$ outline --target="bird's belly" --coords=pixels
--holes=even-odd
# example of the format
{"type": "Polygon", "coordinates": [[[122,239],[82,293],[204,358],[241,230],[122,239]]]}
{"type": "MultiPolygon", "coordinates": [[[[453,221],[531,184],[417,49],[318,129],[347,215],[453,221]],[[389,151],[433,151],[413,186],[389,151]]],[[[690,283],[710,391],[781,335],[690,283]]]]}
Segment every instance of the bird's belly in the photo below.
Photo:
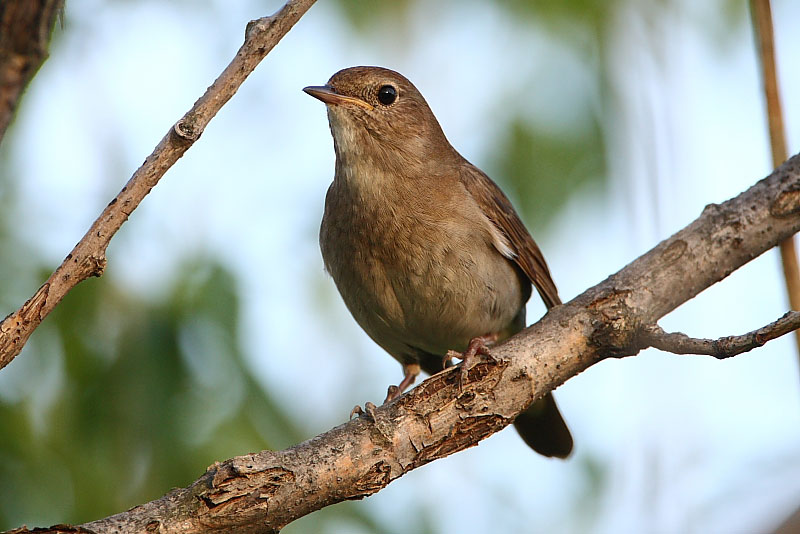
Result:
{"type": "Polygon", "coordinates": [[[506,331],[525,303],[518,273],[512,263],[497,252],[489,242],[484,242],[481,236],[448,235],[445,228],[417,228],[407,234],[386,236],[386,240],[358,238],[358,232],[342,233],[336,237],[349,243],[326,244],[323,228],[322,250],[326,265],[351,313],[370,337],[401,362],[412,361],[418,353],[443,354],[449,349],[464,350],[472,337],[506,331]]]}
{"type": "Polygon", "coordinates": [[[397,299],[403,310],[401,329],[416,346],[429,353],[442,354],[449,349],[464,350],[470,339],[481,335],[494,333],[506,329],[518,312],[522,304],[518,277],[510,263],[497,253],[487,247],[486,252],[477,256],[462,254],[457,249],[434,254],[420,270],[401,269],[389,276],[397,299]]]}

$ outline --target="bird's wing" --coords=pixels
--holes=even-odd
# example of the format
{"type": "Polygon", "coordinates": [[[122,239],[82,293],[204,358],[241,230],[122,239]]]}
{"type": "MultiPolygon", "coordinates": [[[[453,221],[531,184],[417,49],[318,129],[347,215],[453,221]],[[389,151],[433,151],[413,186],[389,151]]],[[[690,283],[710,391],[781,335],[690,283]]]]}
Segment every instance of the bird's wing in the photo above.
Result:
{"type": "Polygon", "coordinates": [[[497,249],[516,263],[535,286],[548,309],[561,303],[556,287],[541,251],[525,227],[509,200],[496,184],[480,170],[469,163],[464,166],[460,178],[461,182],[485,214],[506,239],[507,243],[502,243],[497,249]],[[511,249],[511,255],[504,249],[506,245],[511,249]]]}

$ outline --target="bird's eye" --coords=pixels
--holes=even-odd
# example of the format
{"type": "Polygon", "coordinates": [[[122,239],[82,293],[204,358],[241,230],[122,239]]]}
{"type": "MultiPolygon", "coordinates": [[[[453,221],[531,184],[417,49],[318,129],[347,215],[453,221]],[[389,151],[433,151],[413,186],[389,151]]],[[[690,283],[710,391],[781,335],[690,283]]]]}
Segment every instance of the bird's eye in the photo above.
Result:
{"type": "Polygon", "coordinates": [[[397,96],[397,91],[394,86],[388,85],[384,85],[378,90],[378,94],[377,96],[380,103],[387,106],[392,104],[396,100],[397,96]]]}

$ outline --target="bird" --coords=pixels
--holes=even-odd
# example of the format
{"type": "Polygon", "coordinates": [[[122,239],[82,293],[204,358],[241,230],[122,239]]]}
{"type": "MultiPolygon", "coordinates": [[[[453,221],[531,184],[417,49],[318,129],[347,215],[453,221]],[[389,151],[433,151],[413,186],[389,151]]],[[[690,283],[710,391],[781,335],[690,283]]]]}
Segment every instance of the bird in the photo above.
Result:
{"type": "MultiPolygon", "coordinates": [[[[421,370],[430,375],[439,372],[455,351],[462,353],[465,367],[478,353],[491,354],[488,348],[525,328],[526,303],[535,287],[548,309],[562,302],[543,255],[505,194],[488,176],[465,159],[452,147],[422,94],[407,78],[391,69],[359,65],[338,71],[322,86],[308,86],[302,90],[325,104],[335,152],[335,175],[326,195],[319,237],[323,261],[351,315],[369,337],[403,366],[403,380],[390,388],[385,403],[392,400],[413,384],[421,370]]],[[[546,457],[568,458],[573,448],[573,439],[551,393],[536,401],[515,419],[514,425],[527,445],[546,457]]]]}

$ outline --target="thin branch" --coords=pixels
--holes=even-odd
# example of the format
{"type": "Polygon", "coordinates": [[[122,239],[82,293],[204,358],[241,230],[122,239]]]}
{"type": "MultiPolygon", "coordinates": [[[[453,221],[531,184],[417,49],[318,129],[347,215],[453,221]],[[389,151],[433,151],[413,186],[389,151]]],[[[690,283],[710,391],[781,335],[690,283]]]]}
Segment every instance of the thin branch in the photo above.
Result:
{"type": "Polygon", "coordinates": [[[210,466],[205,474],[188,487],[174,490],[161,498],[116,515],[81,525],[94,533],[160,532],[189,534],[216,531],[235,533],[276,532],[297,518],[343,500],[360,499],[377,492],[410,470],[477,444],[510,424],[530,403],[604,358],[634,355],[641,349],[640,336],[642,324],[653,324],[669,312],[800,229],[800,156],[795,157],[744,193],[720,205],[709,205],[697,220],[615,274],[564,305],[554,307],[540,321],[491,350],[497,361],[489,359],[470,368],[463,382],[458,379],[462,368],[454,367],[437,374],[389,404],[376,408],[370,417],[361,417],[284,451],[265,451],[238,457],[210,466]]]}
{"type": "Polygon", "coordinates": [[[105,252],[112,238],[129,216],[165,173],[197,140],[209,122],[238,89],[245,79],[308,9],[314,4],[315,0],[290,0],[275,14],[248,23],[244,42],[229,65],[193,106],[169,131],[116,197],[112,200],[63,262],[40,288],[20,309],[6,317],[0,325],[0,369],[6,366],[19,353],[33,331],[73,287],[90,276],[102,276],[106,263],[105,252]]]}
{"type": "MultiPolygon", "coordinates": [[[[762,74],[767,113],[773,168],[777,168],[788,156],[784,124],[775,59],[774,36],[770,0],[750,0],[750,9],[759,52],[758,56],[762,74]]],[[[800,272],[794,238],[791,237],[780,243],[779,247],[785,283],[791,309],[800,311],[800,272]]],[[[800,357],[800,330],[796,330],[795,337],[797,350],[800,357]]]]}
{"type": "Polygon", "coordinates": [[[761,328],[743,335],[723,337],[715,340],[707,339],[692,338],[680,332],[667,333],[659,325],[652,325],[644,328],[640,338],[643,345],[676,354],[709,355],[721,360],[732,357],[762,346],[769,341],[775,339],[800,328],[800,312],[790,311],[777,320],[761,328]]]}
{"type": "Polygon", "coordinates": [[[762,73],[764,94],[767,107],[767,115],[773,165],[774,169],[787,158],[787,148],[779,87],[777,79],[777,70],[775,58],[774,35],[770,0],[751,0],[750,4],[754,30],[758,47],[758,58],[762,73]]]}
{"type": "Polygon", "coordinates": [[[58,15],[63,9],[64,0],[5,0],[0,3],[0,140],[2,140],[16,110],[23,91],[48,56],[48,50],[52,28],[58,15]]]}

